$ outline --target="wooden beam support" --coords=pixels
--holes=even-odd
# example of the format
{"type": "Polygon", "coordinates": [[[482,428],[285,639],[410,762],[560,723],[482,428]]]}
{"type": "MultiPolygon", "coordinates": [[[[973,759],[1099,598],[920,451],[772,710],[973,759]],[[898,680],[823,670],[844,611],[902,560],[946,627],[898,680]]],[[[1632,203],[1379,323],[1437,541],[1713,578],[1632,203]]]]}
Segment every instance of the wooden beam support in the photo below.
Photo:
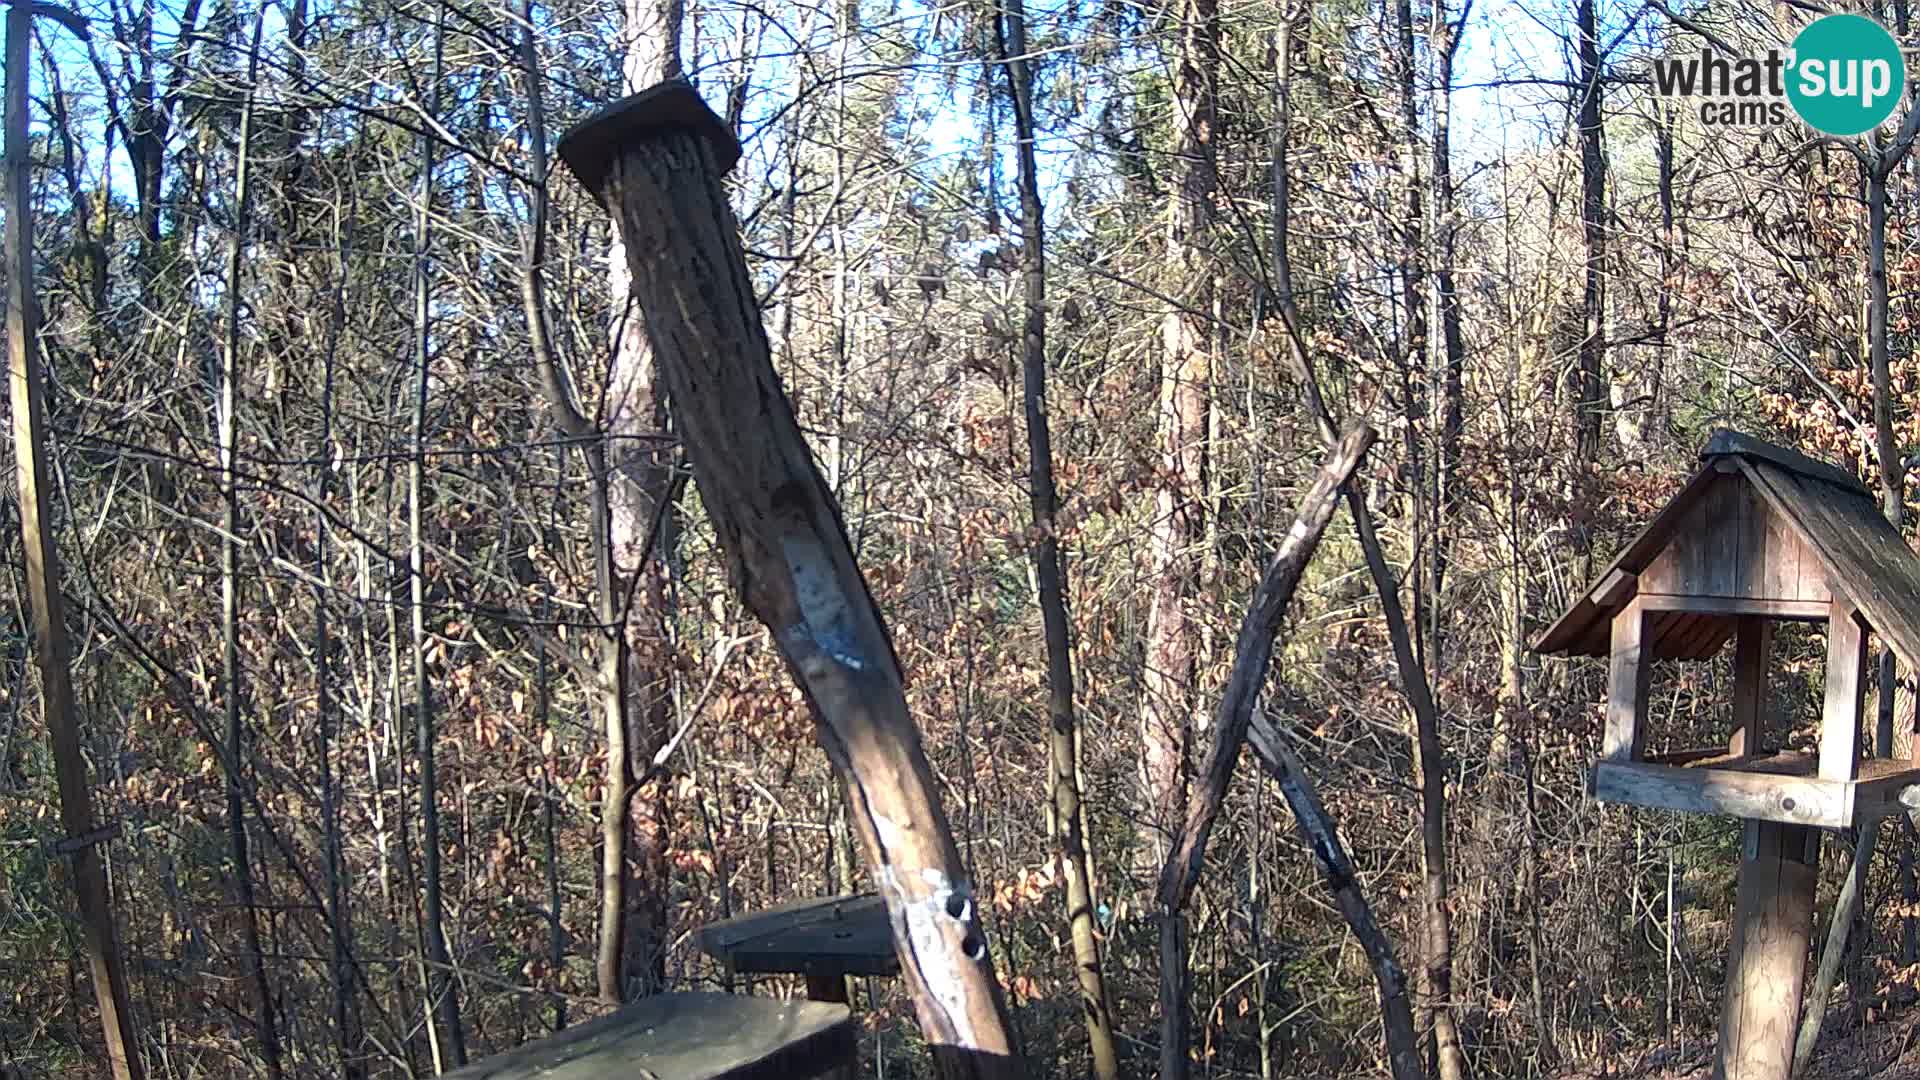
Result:
{"type": "Polygon", "coordinates": [[[1761,616],[1738,616],[1735,647],[1733,702],[1733,730],[1729,743],[1729,753],[1739,755],[1765,752],[1766,675],[1772,640],[1772,623],[1761,616]]]}
{"type": "Polygon", "coordinates": [[[1651,624],[1641,600],[1637,597],[1615,614],[1612,622],[1609,688],[1602,757],[1607,761],[1626,762],[1638,760],[1643,755],[1645,731],[1644,720],[1653,655],[1647,640],[1651,624]]]}
{"type": "Polygon", "coordinates": [[[1828,828],[1845,828],[1856,823],[1855,784],[1800,775],[1747,771],[1732,768],[1686,767],[1637,761],[1601,761],[1592,772],[1593,797],[1603,801],[1690,813],[1722,815],[1828,828]]]}
{"type": "Polygon", "coordinates": [[[1024,1076],[974,894],[904,693],[904,676],[882,618],[857,564],[837,501],[821,475],[776,373],[736,222],[721,180],[740,152],[731,132],[684,81],[673,80],[618,102],[571,130],[558,146],[563,159],[613,216],[632,274],[632,288],[698,488],[735,585],[748,608],[764,623],[816,716],[818,738],[841,774],[875,888],[886,904],[896,953],[938,1076],[946,1079],[1024,1076]]]}
{"type": "Polygon", "coordinates": [[[1713,1074],[1716,1080],[1789,1080],[1812,929],[1818,861],[1818,830],[1802,826],[1748,820],[1738,875],[1736,910],[1719,1044],[1713,1074]]]}
{"type": "Polygon", "coordinates": [[[1851,609],[1836,604],[1828,625],[1828,641],[1825,695],[1819,744],[1819,777],[1829,780],[1851,780],[1857,774],[1867,661],[1866,634],[1857,614],[1851,609]]]}
{"type": "Polygon", "coordinates": [[[1795,600],[1637,593],[1636,601],[1649,611],[1681,611],[1701,614],[1724,615],[1752,615],[1800,621],[1826,620],[1837,605],[1825,600],[1795,600]]]}

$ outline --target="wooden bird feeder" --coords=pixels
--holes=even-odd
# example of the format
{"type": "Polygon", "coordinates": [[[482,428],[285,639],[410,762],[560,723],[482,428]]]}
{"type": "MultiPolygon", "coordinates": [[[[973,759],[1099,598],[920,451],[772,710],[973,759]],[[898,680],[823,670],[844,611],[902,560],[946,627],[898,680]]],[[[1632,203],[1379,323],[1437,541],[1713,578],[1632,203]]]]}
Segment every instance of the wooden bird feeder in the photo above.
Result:
{"type": "Polygon", "coordinates": [[[733,974],[796,974],[805,976],[809,1000],[847,1003],[846,979],[850,976],[897,976],[900,971],[885,903],[874,893],[801,900],[707,925],[697,934],[700,947],[733,974]]]}
{"type": "Polygon", "coordinates": [[[1847,828],[1904,809],[1920,779],[1913,762],[1860,757],[1867,632],[1875,632],[1910,665],[1920,658],[1920,562],[1858,480],[1828,463],[1724,429],[1712,435],[1697,473],[1533,647],[1544,654],[1609,657],[1610,673],[1602,757],[1592,771],[1592,791],[1601,801],[1741,818],[1746,824],[1717,1076],[1787,1080],[1811,930],[1818,859],[1818,828],[1847,828]],[[1732,721],[1727,744],[1652,755],[1646,754],[1649,675],[1656,659],[1709,660],[1731,641],[1735,652],[1732,721]],[[1825,625],[1827,644],[1824,703],[1816,746],[1810,753],[1783,749],[1784,730],[1769,730],[1766,689],[1773,624],[1781,620],[1825,625]]]}

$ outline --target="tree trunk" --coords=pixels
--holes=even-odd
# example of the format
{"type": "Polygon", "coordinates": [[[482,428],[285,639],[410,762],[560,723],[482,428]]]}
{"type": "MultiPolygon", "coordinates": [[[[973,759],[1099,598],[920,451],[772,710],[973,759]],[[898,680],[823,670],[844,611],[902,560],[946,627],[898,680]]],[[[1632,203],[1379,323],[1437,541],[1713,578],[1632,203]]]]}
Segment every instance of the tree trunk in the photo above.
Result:
{"type": "Polygon", "coordinates": [[[107,838],[97,833],[70,667],[70,651],[57,547],[51,529],[51,488],[55,481],[49,466],[45,376],[38,353],[40,330],[34,293],[31,188],[28,148],[30,59],[34,7],[15,3],[7,8],[5,51],[5,97],[7,337],[11,412],[21,534],[44,718],[53,757],[65,837],[58,848],[68,855],[109,1068],[116,1080],[141,1080],[145,1076],[120,957],[111,895],[98,847],[107,838]]]}
{"type": "Polygon", "coordinates": [[[1214,737],[1201,771],[1202,783],[1159,879],[1157,896],[1162,927],[1161,976],[1162,1043],[1160,1080],[1183,1080],[1188,1075],[1187,1030],[1189,1018],[1186,990],[1189,980],[1184,939],[1184,910],[1199,877],[1210,832],[1220,813],[1259,692],[1265,684],[1280,623],[1302,576],[1338,504],[1338,494],[1377,436],[1365,423],[1355,423],[1329,451],[1266,570],[1241,625],[1235,647],[1235,661],[1216,713],[1214,737]]]}
{"type": "Polygon", "coordinates": [[[1452,1013],[1452,951],[1445,818],[1446,768],[1438,730],[1439,716],[1425,672],[1414,653],[1410,634],[1398,595],[1398,583],[1388,565],[1363,497],[1349,485],[1346,493],[1361,545],[1381,602],[1404,690],[1415,717],[1415,767],[1421,790],[1421,829],[1423,876],[1422,907],[1422,1010],[1430,1013],[1437,1070],[1442,1080],[1461,1080],[1468,1075],[1463,1049],[1452,1013]]]}
{"type": "Polygon", "coordinates": [[[1590,469],[1599,451],[1603,416],[1609,403],[1604,365],[1605,341],[1605,199],[1606,165],[1603,145],[1602,86],[1595,0],[1577,0],[1576,8],[1579,96],[1578,120],[1582,184],[1581,221],[1584,250],[1583,325],[1578,351],[1579,385],[1576,400],[1576,450],[1581,470],[1590,469]]]}
{"type": "MultiPolygon", "coordinates": [[[[644,314],[633,304],[626,258],[617,232],[610,240],[608,270],[613,359],[608,373],[603,464],[593,470],[594,482],[606,486],[605,529],[612,559],[605,581],[612,604],[601,612],[611,633],[623,635],[620,678],[624,727],[622,757],[609,756],[609,792],[618,787],[623,805],[616,810],[610,793],[604,810],[609,821],[619,817],[623,911],[618,924],[602,919],[602,998],[608,1001],[607,965],[617,962],[626,979],[637,979],[641,994],[662,990],[665,978],[669,828],[665,784],[659,779],[643,781],[653,757],[671,734],[672,658],[666,647],[665,622],[668,612],[667,557],[648,558],[655,546],[654,525],[671,488],[671,453],[662,435],[667,426],[666,402],[656,390],[657,368],[643,327],[644,314]],[[612,782],[616,759],[628,776],[612,782]],[[623,951],[625,959],[609,958],[614,948],[623,951]],[[631,581],[632,602],[623,600],[631,581]]],[[[683,0],[624,0],[624,81],[629,92],[682,76],[683,0]]],[[[613,842],[610,824],[603,839],[613,842]]],[[[613,874],[610,854],[605,872],[613,874]]]]}
{"type": "Polygon", "coordinates": [[[1157,434],[1160,474],[1149,541],[1153,592],[1147,617],[1141,726],[1142,833],[1135,854],[1135,867],[1153,874],[1164,860],[1170,836],[1185,817],[1199,629],[1191,609],[1198,600],[1210,402],[1212,282],[1210,231],[1217,181],[1215,166],[1219,24],[1217,0],[1182,0],[1175,89],[1181,178],[1173,195],[1167,259],[1180,276],[1176,294],[1180,306],[1164,316],[1157,434]]]}
{"type": "MultiPolygon", "coordinates": [[[[1434,76],[1430,92],[1431,135],[1430,220],[1429,229],[1434,257],[1432,286],[1430,290],[1432,341],[1428,348],[1439,364],[1440,426],[1434,488],[1430,596],[1439,602],[1450,557],[1449,529],[1459,500],[1461,444],[1464,427],[1464,342],[1461,311],[1454,285],[1458,216],[1451,164],[1450,121],[1454,58],[1471,0],[1463,6],[1460,23],[1449,22],[1446,0],[1433,0],[1429,49],[1434,76]]],[[[1437,634],[1432,649],[1439,651],[1437,634]]]]}
{"type": "Polygon", "coordinates": [[[1098,941],[1095,936],[1092,861],[1084,831],[1066,584],[1055,521],[1058,499],[1055,485],[1047,403],[1045,222],[1036,164],[1031,71],[1025,57],[1027,46],[1024,0],[1004,0],[1000,51],[1007,75],[1016,128],[1025,305],[1023,344],[1023,386],[1029,457],[1031,518],[1036,539],[1033,554],[1047,652],[1051,808],[1059,835],[1068,923],[1094,1075],[1101,1080],[1117,1080],[1119,1069],[1098,941]]]}
{"type": "MultiPolygon", "coordinates": [[[[424,554],[426,479],[425,425],[430,383],[432,308],[431,236],[435,139],[429,134],[420,139],[420,179],[415,223],[414,280],[414,387],[408,464],[409,562],[411,659],[415,698],[415,749],[420,785],[424,927],[428,996],[439,1025],[437,1047],[446,1067],[465,1065],[466,1057],[458,993],[444,930],[440,828],[437,793],[433,694],[427,671],[426,650],[424,554]]],[[[445,9],[441,8],[436,19],[430,114],[438,115],[442,75],[445,9]]]]}
{"type": "Polygon", "coordinates": [[[256,12],[248,68],[248,88],[240,116],[235,199],[237,209],[224,286],[226,297],[217,419],[221,493],[224,511],[221,572],[221,621],[226,752],[225,787],[232,873],[248,973],[258,1004],[255,1025],[268,1080],[278,1080],[283,1073],[273,994],[262,955],[243,794],[250,754],[246,746],[239,638],[239,582],[240,516],[236,473],[240,289],[250,203],[251,144],[255,100],[254,89],[264,8],[256,12]]]}
{"type": "MultiPolygon", "coordinates": [[[[317,468],[313,518],[314,542],[313,576],[316,738],[325,856],[330,955],[329,976],[333,997],[333,1020],[342,1076],[349,1080],[363,1080],[367,1071],[359,1056],[359,1014],[350,969],[353,953],[351,911],[341,828],[341,793],[333,763],[340,718],[332,656],[334,641],[328,607],[333,590],[329,565],[331,519],[328,508],[332,482],[332,468],[317,468]]],[[[322,372],[319,437],[314,452],[315,461],[329,459],[334,437],[334,396],[340,338],[346,325],[345,297],[359,204],[350,203],[344,224],[334,236],[338,259],[322,372]]]]}
{"type": "Polygon", "coordinates": [[[775,374],[737,228],[719,179],[739,156],[733,136],[684,83],[674,82],[616,104],[571,133],[561,153],[616,218],[646,330],[717,540],[745,603],[766,626],[813,709],[821,742],[848,784],[851,809],[877,888],[887,904],[897,955],[939,1075],[946,1078],[1022,1076],[976,903],[906,701],[898,659],[852,554],[844,524],[775,374]]]}

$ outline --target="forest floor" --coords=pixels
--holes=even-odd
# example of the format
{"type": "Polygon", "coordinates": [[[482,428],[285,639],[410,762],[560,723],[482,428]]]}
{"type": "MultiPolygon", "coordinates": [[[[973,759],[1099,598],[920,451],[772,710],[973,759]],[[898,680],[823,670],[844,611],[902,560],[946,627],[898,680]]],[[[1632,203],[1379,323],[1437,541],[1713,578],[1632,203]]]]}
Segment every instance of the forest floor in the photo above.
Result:
{"type": "MultiPolygon", "coordinates": [[[[1920,1005],[1913,1005],[1875,1018],[1873,1022],[1861,1027],[1846,1007],[1836,1008],[1829,1013],[1813,1063],[1800,1080],[1920,1080],[1920,1005]]],[[[1589,1070],[1563,1075],[1564,1080],[1710,1080],[1714,1043],[1708,1039],[1652,1048],[1625,1067],[1602,1072],[1589,1070]]]]}

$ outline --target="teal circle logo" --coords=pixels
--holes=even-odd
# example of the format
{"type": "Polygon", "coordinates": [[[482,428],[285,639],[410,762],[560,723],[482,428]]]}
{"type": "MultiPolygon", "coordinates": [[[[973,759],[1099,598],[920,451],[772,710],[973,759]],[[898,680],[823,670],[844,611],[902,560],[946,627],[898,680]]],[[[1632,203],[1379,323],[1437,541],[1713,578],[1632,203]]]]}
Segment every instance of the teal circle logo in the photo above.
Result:
{"type": "Polygon", "coordinates": [[[1825,15],[1806,26],[1795,38],[1787,95],[1796,112],[1814,129],[1828,135],[1847,137],[1863,134],[1886,122],[1902,99],[1905,86],[1905,66],[1897,41],[1882,25],[1867,17],[1851,14],[1825,15]]]}

